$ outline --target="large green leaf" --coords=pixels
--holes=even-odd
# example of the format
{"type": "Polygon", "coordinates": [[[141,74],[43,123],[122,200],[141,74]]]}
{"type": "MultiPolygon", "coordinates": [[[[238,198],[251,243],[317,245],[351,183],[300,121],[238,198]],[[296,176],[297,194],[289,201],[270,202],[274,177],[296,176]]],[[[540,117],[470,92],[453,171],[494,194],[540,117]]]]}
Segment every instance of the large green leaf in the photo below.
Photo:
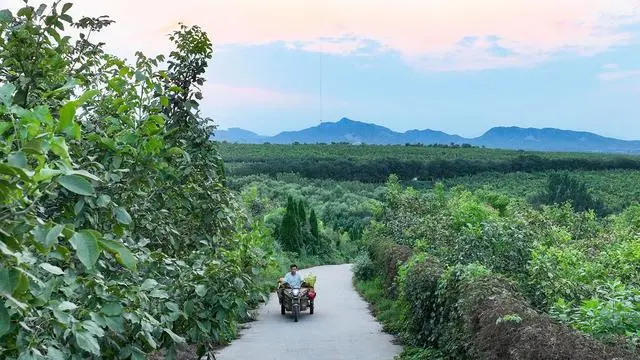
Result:
{"type": "Polygon", "coordinates": [[[100,182],[101,180],[100,178],[92,174],[85,170],[70,170],[65,172],[65,175],[79,175],[88,179],[100,182]]]}
{"type": "Polygon", "coordinates": [[[63,137],[54,137],[53,141],[51,143],[51,149],[53,153],[57,155],[64,160],[68,160],[69,158],[69,150],[65,140],[63,137]]]}
{"type": "Polygon", "coordinates": [[[123,311],[123,306],[119,303],[111,303],[104,305],[102,308],[102,312],[106,315],[112,317],[121,315],[123,311]]]}
{"type": "Polygon", "coordinates": [[[137,270],[137,260],[131,251],[123,244],[116,241],[110,240],[100,240],[99,242],[102,246],[106,250],[113,254],[118,262],[130,270],[135,271],[137,270]]]}
{"type": "Polygon", "coordinates": [[[9,332],[11,327],[10,315],[5,307],[4,302],[1,298],[0,300],[0,338],[9,332]]]}
{"type": "Polygon", "coordinates": [[[64,175],[57,178],[58,183],[67,189],[75,193],[88,196],[95,195],[95,191],[92,185],[89,181],[82,177],[77,175],[64,175]]]}
{"type": "Polygon", "coordinates": [[[25,153],[21,151],[17,151],[8,155],[7,160],[10,165],[21,168],[26,168],[27,166],[27,159],[25,153]]]}
{"type": "Polygon", "coordinates": [[[57,225],[55,226],[49,230],[46,236],[44,245],[47,249],[54,245],[57,241],[57,239],[61,234],[64,229],[64,225],[57,225]]]}
{"type": "Polygon", "coordinates": [[[72,311],[78,308],[79,307],[75,304],[71,302],[67,301],[64,301],[58,305],[57,309],[60,311],[72,311]]]}
{"type": "Polygon", "coordinates": [[[197,295],[201,297],[203,297],[206,295],[207,291],[207,290],[206,286],[202,285],[197,285],[195,290],[197,295]]]}
{"type": "Polygon", "coordinates": [[[6,106],[8,108],[12,103],[12,98],[14,91],[15,93],[16,88],[13,84],[9,83],[6,83],[1,86],[0,87],[0,102],[6,106]]]}
{"type": "Polygon", "coordinates": [[[42,168],[36,173],[34,177],[33,176],[34,181],[39,182],[53,178],[55,176],[59,175],[63,173],[61,170],[46,168],[42,168]]]}
{"type": "Polygon", "coordinates": [[[0,295],[10,295],[24,292],[24,290],[28,288],[28,280],[24,274],[14,268],[12,269],[0,268],[0,295]]]}
{"type": "Polygon", "coordinates": [[[18,177],[23,180],[29,181],[29,174],[23,169],[6,164],[0,164],[0,174],[1,174],[18,177]]]}
{"type": "Polygon", "coordinates": [[[115,316],[113,317],[105,317],[105,322],[109,329],[118,333],[122,333],[125,331],[123,318],[120,316],[115,316]]]}
{"type": "Polygon", "coordinates": [[[111,202],[111,197],[105,194],[101,194],[96,201],[96,204],[100,207],[104,208],[108,206],[111,202]]]}
{"type": "Polygon", "coordinates": [[[7,121],[0,121],[0,136],[7,130],[11,128],[13,124],[7,121]]]}
{"type": "Polygon", "coordinates": [[[75,334],[76,343],[78,347],[90,353],[95,355],[100,356],[101,353],[99,343],[93,335],[86,331],[76,331],[75,334]]]}
{"type": "Polygon", "coordinates": [[[97,260],[98,260],[100,253],[97,237],[90,231],[83,230],[74,234],[70,241],[71,244],[75,250],[78,258],[87,269],[93,269],[97,260]]]}
{"type": "Polygon", "coordinates": [[[185,341],[185,339],[181,337],[176,334],[171,330],[167,328],[164,329],[164,330],[171,338],[175,343],[184,343],[185,341]]]}
{"type": "Polygon", "coordinates": [[[85,104],[85,103],[89,101],[97,95],[99,94],[99,91],[94,89],[95,90],[89,90],[84,93],[76,100],[76,104],[77,106],[81,106],[85,104]]]}
{"type": "Polygon", "coordinates": [[[63,352],[53,347],[49,346],[47,350],[47,359],[50,360],[64,360],[67,358],[66,357],[63,352]]]}
{"type": "Polygon", "coordinates": [[[47,263],[41,263],[39,266],[43,269],[52,274],[57,275],[64,275],[64,271],[60,268],[51,264],[47,263]]]}
{"type": "Polygon", "coordinates": [[[2,9],[4,10],[0,10],[0,23],[5,22],[10,22],[13,20],[13,16],[10,10],[6,9],[2,9]]]}
{"type": "Polygon", "coordinates": [[[61,11],[63,14],[67,12],[73,5],[72,3],[65,3],[62,8],[62,11],[61,11]]]}
{"type": "Polygon", "coordinates": [[[81,326],[90,333],[100,338],[104,336],[104,330],[95,322],[90,320],[86,320],[82,322],[81,326]]]}
{"type": "Polygon", "coordinates": [[[131,223],[132,219],[128,212],[123,208],[121,207],[116,207],[113,209],[114,215],[115,217],[118,222],[122,224],[128,225],[131,223]]]}
{"type": "Polygon", "coordinates": [[[146,279],[143,283],[140,288],[140,290],[145,291],[151,290],[151,289],[155,288],[158,284],[158,282],[156,280],[152,279],[146,279]]]}
{"type": "Polygon", "coordinates": [[[77,108],[76,102],[71,101],[64,104],[60,110],[59,117],[59,122],[57,130],[59,132],[67,132],[72,129],[77,108]]]}
{"type": "Polygon", "coordinates": [[[156,298],[160,298],[165,299],[169,298],[169,297],[168,293],[164,290],[158,289],[154,289],[156,290],[151,291],[149,295],[152,297],[156,298]]]}

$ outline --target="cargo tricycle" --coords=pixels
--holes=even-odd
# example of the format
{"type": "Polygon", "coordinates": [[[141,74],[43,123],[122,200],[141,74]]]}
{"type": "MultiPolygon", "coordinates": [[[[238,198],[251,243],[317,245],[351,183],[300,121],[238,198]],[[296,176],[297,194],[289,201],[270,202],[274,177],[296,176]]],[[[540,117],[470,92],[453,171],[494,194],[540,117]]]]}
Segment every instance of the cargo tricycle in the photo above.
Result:
{"type": "Polygon", "coordinates": [[[313,285],[315,285],[315,277],[305,278],[302,284],[299,288],[293,288],[282,279],[279,280],[278,293],[279,302],[281,307],[281,314],[284,315],[288,312],[291,312],[293,316],[294,322],[298,322],[299,317],[301,312],[309,310],[309,314],[314,314],[314,302],[316,295],[313,285]]]}

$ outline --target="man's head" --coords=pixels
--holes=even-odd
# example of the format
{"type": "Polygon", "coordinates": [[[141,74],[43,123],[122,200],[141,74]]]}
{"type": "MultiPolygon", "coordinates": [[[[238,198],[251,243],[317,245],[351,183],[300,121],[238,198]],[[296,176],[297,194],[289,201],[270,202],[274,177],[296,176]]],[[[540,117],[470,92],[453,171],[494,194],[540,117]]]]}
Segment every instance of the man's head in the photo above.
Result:
{"type": "Polygon", "coordinates": [[[290,269],[291,274],[294,275],[295,275],[298,269],[296,264],[291,264],[290,269]]]}

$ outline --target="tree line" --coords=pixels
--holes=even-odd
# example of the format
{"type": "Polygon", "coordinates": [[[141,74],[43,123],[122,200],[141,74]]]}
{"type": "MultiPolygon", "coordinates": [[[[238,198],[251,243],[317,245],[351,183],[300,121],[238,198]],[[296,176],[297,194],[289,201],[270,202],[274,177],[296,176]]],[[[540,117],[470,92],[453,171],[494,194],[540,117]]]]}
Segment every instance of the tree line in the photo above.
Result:
{"type": "Polygon", "coordinates": [[[473,175],[488,172],[508,173],[513,172],[528,172],[592,170],[628,169],[635,170],[640,170],[640,158],[604,156],[600,157],[547,157],[527,154],[499,160],[463,159],[439,159],[422,161],[418,160],[404,160],[396,158],[383,158],[372,160],[284,158],[255,162],[243,162],[227,163],[228,173],[234,176],[245,176],[255,174],[266,174],[274,176],[280,173],[297,173],[307,178],[328,179],[344,181],[357,181],[373,183],[384,183],[390,174],[394,174],[404,181],[416,180],[427,181],[473,175]]]}

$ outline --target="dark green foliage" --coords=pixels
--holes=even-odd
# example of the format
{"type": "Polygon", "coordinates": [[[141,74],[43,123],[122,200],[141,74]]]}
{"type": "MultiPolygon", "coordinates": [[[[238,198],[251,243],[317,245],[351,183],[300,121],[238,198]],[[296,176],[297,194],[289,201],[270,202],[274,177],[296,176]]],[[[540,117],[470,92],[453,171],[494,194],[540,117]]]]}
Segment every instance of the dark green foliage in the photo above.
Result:
{"type": "Polygon", "coordinates": [[[244,176],[254,174],[266,174],[274,176],[280,173],[296,173],[308,178],[326,179],[383,183],[392,174],[397,175],[401,181],[431,181],[492,172],[502,173],[555,171],[562,170],[575,171],[579,170],[640,169],[640,158],[633,156],[576,154],[568,153],[553,153],[545,154],[514,151],[464,148],[445,149],[422,147],[385,146],[361,145],[261,145],[222,144],[221,148],[229,173],[235,176],[244,176]]]}
{"type": "Polygon", "coordinates": [[[317,218],[315,214],[315,210],[311,209],[307,218],[306,206],[302,200],[296,200],[289,195],[286,209],[282,218],[282,222],[278,231],[278,239],[284,250],[290,252],[300,255],[317,256],[322,256],[329,260],[334,254],[335,248],[328,237],[320,232],[317,218]]]}
{"type": "Polygon", "coordinates": [[[549,176],[546,188],[541,192],[532,198],[532,202],[536,204],[544,204],[548,205],[559,204],[570,202],[576,211],[584,211],[593,210],[600,215],[604,215],[608,212],[601,200],[594,197],[590,192],[585,182],[567,173],[560,173],[558,174],[553,174],[549,176]]]}
{"type": "Polygon", "coordinates": [[[319,239],[320,237],[318,221],[316,214],[314,209],[311,209],[310,215],[309,218],[310,230],[311,234],[315,239],[319,239]]]}
{"type": "Polygon", "coordinates": [[[299,253],[303,248],[302,230],[299,217],[298,208],[292,197],[289,197],[288,200],[286,210],[283,216],[281,225],[278,231],[279,241],[285,251],[295,252],[299,253]]]}
{"type": "Polygon", "coordinates": [[[306,229],[306,225],[308,224],[304,203],[302,199],[300,199],[297,203],[297,215],[298,223],[300,224],[301,228],[306,229]]]}
{"type": "Polygon", "coordinates": [[[374,266],[376,273],[381,275],[384,281],[385,288],[390,296],[396,295],[396,287],[395,280],[401,265],[410,258],[412,251],[410,247],[405,245],[400,245],[386,238],[382,237],[375,240],[371,236],[372,241],[368,244],[368,254],[374,266]]]}

